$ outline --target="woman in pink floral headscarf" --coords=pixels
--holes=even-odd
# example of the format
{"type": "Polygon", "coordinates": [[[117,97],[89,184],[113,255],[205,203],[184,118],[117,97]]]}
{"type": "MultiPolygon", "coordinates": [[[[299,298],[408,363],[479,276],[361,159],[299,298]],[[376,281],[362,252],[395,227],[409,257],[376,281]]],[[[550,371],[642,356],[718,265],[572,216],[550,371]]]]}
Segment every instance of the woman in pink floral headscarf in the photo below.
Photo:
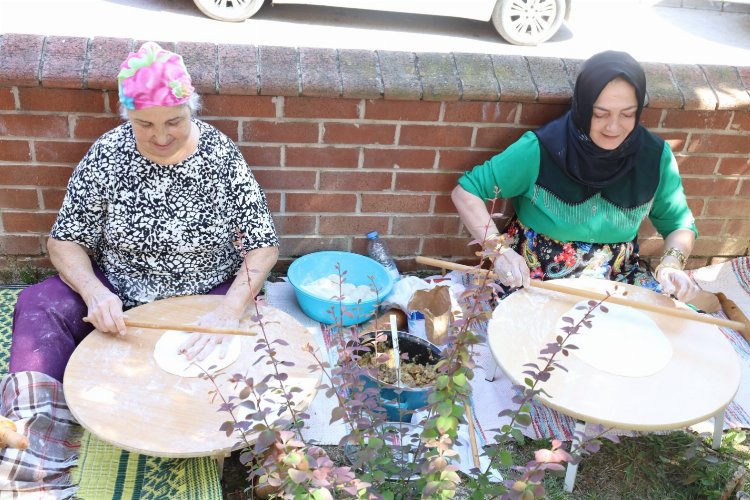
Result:
{"type": "MultiPolygon", "coordinates": [[[[40,372],[62,382],[65,366],[75,347],[93,328],[113,334],[126,334],[122,310],[167,297],[208,293],[225,295],[220,307],[200,320],[205,325],[235,327],[244,309],[261,288],[278,255],[278,240],[265,196],[235,144],[217,129],[193,117],[200,104],[181,56],[148,41],[122,63],[118,77],[121,112],[126,122],[98,138],[71,176],[64,202],[48,239],[49,256],[60,275],[22,291],[15,310],[10,372],[29,371],[40,372]],[[245,271],[239,272],[243,264],[250,272],[250,284],[245,271]]],[[[222,336],[195,335],[183,345],[186,357],[203,359],[218,345],[223,355],[229,342],[222,336]]]]}

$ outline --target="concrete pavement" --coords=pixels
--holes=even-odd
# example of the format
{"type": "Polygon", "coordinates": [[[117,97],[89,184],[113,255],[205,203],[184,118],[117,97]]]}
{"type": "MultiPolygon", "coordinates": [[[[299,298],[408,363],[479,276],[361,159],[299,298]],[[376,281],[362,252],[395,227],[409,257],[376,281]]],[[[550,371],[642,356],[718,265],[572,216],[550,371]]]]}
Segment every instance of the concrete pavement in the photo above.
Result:
{"type": "Polygon", "coordinates": [[[103,36],[171,41],[195,41],[215,43],[410,51],[419,52],[457,52],[559,57],[584,59],[597,52],[607,49],[626,50],[642,62],[750,66],[750,14],[739,3],[735,9],[721,9],[722,2],[703,0],[663,0],[657,4],[647,0],[575,0],[571,18],[551,40],[538,47],[517,47],[504,42],[489,23],[459,19],[300,5],[265,6],[256,16],[242,23],[224,23],[204,17],[191,0],[82,0],[61,2],[57,0],[0,0],[0,33],[21,33],[86,37],[103,36]],[[679,8],[687,4],[704,8],[679,8]]]}

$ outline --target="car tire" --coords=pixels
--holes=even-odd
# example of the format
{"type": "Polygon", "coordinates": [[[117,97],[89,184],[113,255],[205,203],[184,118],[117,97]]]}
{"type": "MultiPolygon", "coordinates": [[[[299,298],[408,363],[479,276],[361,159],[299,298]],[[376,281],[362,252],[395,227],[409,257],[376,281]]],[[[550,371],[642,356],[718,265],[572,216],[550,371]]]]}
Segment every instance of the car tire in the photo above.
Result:
{"type": "Polygon", "coordinates": [[[508,42],[515,45],[534,46],[546,41],[558,31],[564,19],[566,8],[565,0],[498,0],[493,10],[492,21],[499,34],[508,42]]]}
{"type": "Polygon", "coordinates": [[[195,5],[199,8],[202,13],[211,18],[220,21],[241,22],[254,15],[263,5],[265,0],[194,0],[195,5]]]}

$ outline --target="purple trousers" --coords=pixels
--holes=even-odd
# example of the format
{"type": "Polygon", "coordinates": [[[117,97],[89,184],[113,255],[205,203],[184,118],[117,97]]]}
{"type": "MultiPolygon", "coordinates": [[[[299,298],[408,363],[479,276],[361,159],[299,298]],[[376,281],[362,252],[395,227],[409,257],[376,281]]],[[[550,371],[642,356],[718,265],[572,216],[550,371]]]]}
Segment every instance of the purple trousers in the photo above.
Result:
{"type": "MultiPolygon", "coordinates": [[[[10,372],[32,371],[44,373],[62,382],[66,365],[75,348],[93,329],[92,325],[81,320],[88,314],[87,306],[79,294],[73,290],[58,277],[54,276],[25,289],[20,293],[14,310],[12,339],[9,368],[10,372]]],[[[233,278],[211,290],[209,294],[225,294],[233,282],[233,278]]],[[[95,273],[104,285],[114,292],[114,288],[96,265],[92,263],[95,273]]]]}

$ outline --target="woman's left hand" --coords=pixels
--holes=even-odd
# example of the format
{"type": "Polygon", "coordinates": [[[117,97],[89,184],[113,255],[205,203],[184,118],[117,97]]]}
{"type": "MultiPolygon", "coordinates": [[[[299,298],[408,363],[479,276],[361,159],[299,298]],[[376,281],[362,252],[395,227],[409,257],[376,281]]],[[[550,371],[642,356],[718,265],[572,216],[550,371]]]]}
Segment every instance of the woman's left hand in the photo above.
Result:
{"type": "MultiPolygon", "coordinates": [[[[232,339],[232,335],[194,333],[180,346],[179,350],[190,360],[194,358],[198,361],[202,361],[208,357],[214,349],[220,348],[219,357],[222,359],[226,356],[232,339]]],[[[227,328],[237,328],[239,325],[239,320],[224,309],[218,308],[198,318],[196,324],[201,326],[227,328]]]]}
{"type": "Polygon", "coordinates": [[[655,277],[662,287],[664,294],[672,295],[682,302],[688,302],[692,299],[699,293],[700,289],[697,285],[684,271],[678,269],[667,267],[659,269],[655,277]]]}

